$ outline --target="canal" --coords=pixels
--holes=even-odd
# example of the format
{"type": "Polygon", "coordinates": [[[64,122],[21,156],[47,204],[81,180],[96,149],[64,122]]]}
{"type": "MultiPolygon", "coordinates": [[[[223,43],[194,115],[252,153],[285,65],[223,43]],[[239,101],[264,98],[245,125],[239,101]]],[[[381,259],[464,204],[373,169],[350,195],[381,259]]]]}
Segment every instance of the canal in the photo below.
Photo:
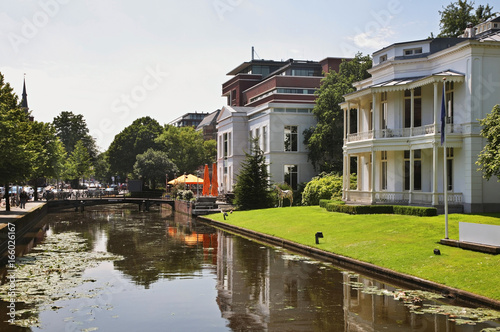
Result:
{"type": "Polygon", "coordinates": [[[117,206],[94,207],[83,212],[63,212],[46,216],[39,231],[30,233],[34,240],[18,247],[18,268],[1,271],[2,279],[0,309],[0,331],[448,331],[500,331],[499,313],[487,309],[452,306],[434,294],[416,290],[407,290],[320,262],[216,229],[167,208],[156,208],[146,212],[138,212],[136,206],[117,206]],[[7,294],[14,284],[15,303],[7,294]],[[12,319],[12,305],[16,314],[12,319]]]}

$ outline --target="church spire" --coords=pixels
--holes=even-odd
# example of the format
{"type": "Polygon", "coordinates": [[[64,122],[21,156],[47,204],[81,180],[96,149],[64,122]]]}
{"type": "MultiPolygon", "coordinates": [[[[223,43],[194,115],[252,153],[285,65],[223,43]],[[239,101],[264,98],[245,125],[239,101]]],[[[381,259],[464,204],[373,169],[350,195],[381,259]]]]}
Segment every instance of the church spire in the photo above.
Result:
{"type": "MultiPolygon", "coordinates": [[[[21,104],[22,109],[23,109],[27,114],[29,109],[27,99],[26,86],[25,81],[25,77],[24,75],[23,87],[22,99],[21,104]]],[[[23,74],[25,75],[27,74],[23,74]]]]}
{"type": "Polygon", "coordinates": [[[29,114],[29,109],[27,99],[26,87],[25,80],[25,75],[27,74],[24,74],[23,87],[23,91],[21,103],[21,109],[25,111],[27,118],[28,116],[29,121],[34,121],[34,117],[29,114]]]}

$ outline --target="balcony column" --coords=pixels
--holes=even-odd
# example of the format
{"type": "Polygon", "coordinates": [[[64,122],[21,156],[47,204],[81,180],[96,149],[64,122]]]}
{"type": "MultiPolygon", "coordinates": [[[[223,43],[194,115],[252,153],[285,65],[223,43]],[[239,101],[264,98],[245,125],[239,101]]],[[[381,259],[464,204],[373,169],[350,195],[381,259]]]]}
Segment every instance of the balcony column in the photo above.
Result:
{"type": "Polygon", "coordinates": [[[343,164],[342,181],[342,200],[346,200],[346,180],[345,182],[346,174],[346,153],[344,150],[343,155],[343,164]]]}
{"type": "Polygon", "coordinates": [[[438,205],[439,202],[438,197],[438,147],[437,142],[433,142],[433,164],[432,185],[432,205],[434,206],[438,205]]]}
{"type": "Polygon", "coordinates": [[[414,89],[411,89],[410,94],[411,92],[411,105],[410,126],[410,137],[414,136],[413,135],[414,121],[414,89]]]}
{"type": "Polygon", "coordinates": [[[438,132],[438,128],[440,111],[440,107],[438,95],[438,82],[434,82],[433,84],[434,94],[434,134],[436,135],[438,132]]]}
{"type": "Polygon", "coordinates": [[[346,153],[346,156],[344,162],[345,168],[344,185],[346,194],[345,199],[345,200],[349,200],[350,182],[350,155],[346,153]]]}
{"type": "MultiPolygon", "coordinates": [[[[344,128],[343,135],[344,141],[347,142],[347,118],[346,109],[343,109],[344,121],[344,126],[343,130],[344,128]]],[[[348,102],[348,106],[349,108],[349,104],[348,102]]]]}
{"type": "Polygon", "coordinates": [[[350,114],[351,104],[352,103],[348,102],[347,113],[347,136],[349,136],[351,134],[350,129],[350,114]]]}
{"type": "Polygon", "coordinates": [[[376,159],[375,161],[376,154],[372,146],[371,153],[371,204],[374,204],[375,202],[375,167],[376,159]]]}
{"type": "Polygon", "coordinates": [[[411,145],[410,146],[410,167],[409,182],[410,186],[409,191],[409,204],[412,204],[412,195],[414,188],[414,154],[411,145]]]}
{"type": "Polygon", "coordinates": [[[372,93],[372,110],[373,108],[372,115],[372,129],[371,127],[372,133],[372,138],[376,138],[375,132],[375,128],[379,128],[378,123],[376,123],[376,120],[379,113],[379,110],[377,102],[376,94],[374,93],[372,93]]]}
{"type": "Polygon", "coordinates": [[[361,120],[360,116],[361,112],[361,100],[358,100],[358,102],[356,108],[356,134],[358,134],[358,137],[361,130],[361,120]]]}

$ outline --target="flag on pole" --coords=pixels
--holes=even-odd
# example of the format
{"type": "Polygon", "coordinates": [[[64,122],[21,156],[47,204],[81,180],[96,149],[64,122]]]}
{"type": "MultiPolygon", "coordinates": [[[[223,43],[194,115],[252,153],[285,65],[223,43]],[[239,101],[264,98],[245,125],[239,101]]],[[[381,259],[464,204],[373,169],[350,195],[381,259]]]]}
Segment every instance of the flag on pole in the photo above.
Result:
{"type": "Polygon", "coordinates": [[[443,90],[441,108],[441,144],[442,146],[445,140],[445,134],[446,114],[446,96],[445,85],[445,81],[443,81],[443,90]]]}

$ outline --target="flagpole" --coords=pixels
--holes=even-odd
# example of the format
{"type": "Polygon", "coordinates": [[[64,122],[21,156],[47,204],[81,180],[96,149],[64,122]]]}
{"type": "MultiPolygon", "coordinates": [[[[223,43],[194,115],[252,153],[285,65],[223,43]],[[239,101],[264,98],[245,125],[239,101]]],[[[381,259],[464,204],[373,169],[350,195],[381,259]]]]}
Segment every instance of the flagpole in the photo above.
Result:
{"type": "Polygon", "coordinates": [[[443,146],[443,153],[444,175],[443,184],[444,200],[445,222],[445,239],[449,239],[448,230],[448,199],[447,186],[448,188],[447,179],[447,157],[446,134],[446,124],[447,120],[446,103],[446,78],[443,78],[443,85],[442,108],[442,113],[441,117],[442,125],[442,131],[441,135],[442,137],[441,141],[443,146]]]}

